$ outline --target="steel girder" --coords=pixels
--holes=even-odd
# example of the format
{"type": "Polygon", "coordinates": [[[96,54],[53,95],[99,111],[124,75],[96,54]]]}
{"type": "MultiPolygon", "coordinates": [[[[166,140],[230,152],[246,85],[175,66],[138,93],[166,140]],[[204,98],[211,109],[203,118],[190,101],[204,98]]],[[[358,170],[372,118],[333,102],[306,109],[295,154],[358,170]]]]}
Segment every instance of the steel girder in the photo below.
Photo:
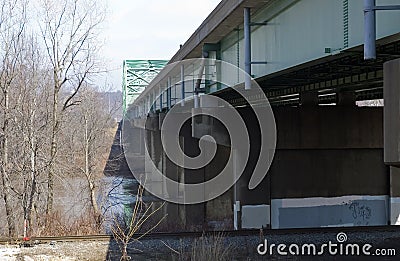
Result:
{"type": "Polygon", "coordinates": [[[167,60],[124,60],[123,63],[123,111],[124,115],[128,108],[128,107],[140,94],[164,67],[168,62],[167,60]]]}

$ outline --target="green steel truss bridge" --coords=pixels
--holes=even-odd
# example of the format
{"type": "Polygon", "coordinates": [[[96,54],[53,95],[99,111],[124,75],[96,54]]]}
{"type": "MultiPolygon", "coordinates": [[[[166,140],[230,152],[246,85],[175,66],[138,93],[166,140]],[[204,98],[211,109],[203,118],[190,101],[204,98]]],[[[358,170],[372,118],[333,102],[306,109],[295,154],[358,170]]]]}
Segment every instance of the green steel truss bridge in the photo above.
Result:
{"type": "Polygon", "coordinates": [[[140,94],[149,84],[156,76],[168,62],[168,60],[124,60],[123,63],[123,110],[124,116],[129,106],[140,94]]]}

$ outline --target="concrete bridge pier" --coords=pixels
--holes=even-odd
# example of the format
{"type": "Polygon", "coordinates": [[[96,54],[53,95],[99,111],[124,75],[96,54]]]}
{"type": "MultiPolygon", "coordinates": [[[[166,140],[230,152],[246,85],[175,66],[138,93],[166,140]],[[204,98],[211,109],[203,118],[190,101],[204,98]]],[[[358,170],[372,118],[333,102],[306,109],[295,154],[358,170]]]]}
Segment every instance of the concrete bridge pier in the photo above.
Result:
{"type": "Polygon", "coordinates": [[[391,183],[390,190],[390,225],[400,225],[400,168],[391,166],[390,169],[390,185],[391,183]]]}
{"type": "Polygon", "coordinates": [[[400,113],[399,109],[400,105],[400,59],[397,59],[384,63],[384,160],[386,164],[390,166],[390,224],[395,225],[400,225],[400,113]]]}
{"type": "Polygon", "coordinates": [[[383,136],[382,121],[383,111],[381,107],[330,106],[278,108],[274,110],[278,133],[277,146],[274,160],[269,172],[272,178],[272,201],[271,214],[272,228],[320,227],[331,226],[350,226],[383,225],[387,224],[388,216],[389,172],[383,161],[383,136]]]}
{"type": "MultiPolygon", "coordinates": [[[[185,209],[186,228],[190,230],[191,229],[204,229],[205,222],[206,204],[204,203],[199,203],[197,204],[191,204],[183,205],[185,209]]],[[[191,121],[186,121],[181,130],[180,136],[182,148],[184,153],[189,157],[197,157],[200,153],[199,143],[198,145],[199,140],[193,137],[192,136],[192,132],[191,121]]],[[[185,168],[183,171],[183,180],[185,184],[197,184],[205,182],[205,168],[193,169],[185,168]]],[[[183,191],[185,201],[188,201],[192,191],[187,191],[183,191]]],[[[203,195],[199,195],[203,198],[205,197],[203,189],[203,195]]]]}
{"type": "MultiPolygon", "coordinates": [[[[158,176],[157,185],[155,189],[161,193],[164,198],[168,198],[172,200],[182,196],[182,193],[174,187],[168,186],[166,180],[168,178],[176,181],[180,181],[182,169],[169,159],[163,147],[162,141],[161,128],[165,115],[161,112],[153,120],[155,126],[158,126],[151,133],[150,139],[151,143],[152,153],[150,154],[153,162],[159,171],[163,174],[161,177],[158,175],[151,175],[154,176],[158,176]]],[[[163,225],[172,229],[182,229],[185,225],[185,218],[183,214],[184,212],[184,206],[166,201],[163,211],[163,216],[168,215],[163,225]]]]}

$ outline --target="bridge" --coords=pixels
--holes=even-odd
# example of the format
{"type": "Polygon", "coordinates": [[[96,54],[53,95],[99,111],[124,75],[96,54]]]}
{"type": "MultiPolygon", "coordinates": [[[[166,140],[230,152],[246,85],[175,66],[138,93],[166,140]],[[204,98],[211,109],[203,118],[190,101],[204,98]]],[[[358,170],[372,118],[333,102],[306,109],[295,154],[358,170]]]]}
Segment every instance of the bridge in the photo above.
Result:
{"type": "MultiPolygon", "coordinates": [[[[158,191],[169,203],[166,210],[170,220],[185,227],[200,226],[216,227],[232,226],[237,229],[269,227],[273,229],[286,228],[392,225],[400,224],[400,172],[397,167],[400,162],[399,148],[400,126],[399,120],[400,85],[400,11],[380,10],[375,6],[394,6],[397,1],[299,0],[223,0],[210,14],[160,72],[126,109],[125,132],[126,155],[132,171],[145,178],[152,191],[158,191]],[[164,120],[186,118],[175,135],[179,146],[188,157],[205,156],[198,144],[211,142],[204,135],[213,136],[210,153],[215,156],[205,165],[197,169],[178,164],[165,150],[164,120]],[[217,197],[209,196],[214,192],[203,186],[202,198],[213,198],[203,202],[191,202],[191,190],[184,186],[172,186],[168,179],[187,184],[203,182],[212,179],[225,169],[231,174],[235,184],[217,197]],[[245,158],[241,149],[233,146],[235,140],[230,137],[231,130],[223,122],[223,115],[229,107],[220,105],[222,99],[238,112],[248,133],[249,154],[245,158]],[[266,112],[272,111],[275,125],[265,134],[256,108],[264,108],[266,112]],[[364,40],[373,35],[373,56],[364,53],[364,40]],[[166,176],[156,178],[150,175],[156,169],[147,166],[146,155],[151,158],[152,164],[166,176]],[[264,177],[252,177],[260,162],[265,161],[264,177]],[[365,24],[364,18],[373,13],[372,27],[365,24]],[[272,135],[276,142],[265,143],[264,135],[272,135]],[[222,115],[222,120],[209,115],[213,113],[222,115]],[[181,202],[198,204],[175,204],[181,202]],[[259,87],[263,93],[256,92],[259,87]]],[[[271,116],[261,113],[261,120],[271,116]]]]}
{"type": "Polygon", "coordinates": [[[123,87],[122,85],[123,92],[123,112],[125,115],[128,105],[133,103],[133,102],[141,93],[168,62],[167,60],[123,60],[123,87]]]}

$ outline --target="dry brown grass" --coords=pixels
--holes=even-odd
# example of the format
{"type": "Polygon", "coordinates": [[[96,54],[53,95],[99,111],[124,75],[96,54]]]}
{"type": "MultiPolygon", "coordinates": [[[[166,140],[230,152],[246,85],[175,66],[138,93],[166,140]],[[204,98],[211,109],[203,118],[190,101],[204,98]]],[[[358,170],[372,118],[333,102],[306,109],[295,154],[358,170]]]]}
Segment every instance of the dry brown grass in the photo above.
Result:
{"type": "Polygon", "coordinates": [[[98,225],[93,215],[89,214],[80,217],[73,220],[67,220],[62,216],[60,212],[55,212],[47,216],[48,225],[39,225],[32,228],[32,235],[37,236],[55,236],[78,235],[88,235],[99,234],[102,232],[98,225]]]}
{"type": "Polygon", "coordinates": [[[233,249],[231,245],[225,243],[225,237],[223,233],[219,233],[214,235],[208,236],[203,236],[199,238],[194,240],[192,245],[190,249],[186,252],[181,248],[179,251],[179,261],[195,261],[214,260],[223,261],[232,259],[231,253],[233,249]]]}

